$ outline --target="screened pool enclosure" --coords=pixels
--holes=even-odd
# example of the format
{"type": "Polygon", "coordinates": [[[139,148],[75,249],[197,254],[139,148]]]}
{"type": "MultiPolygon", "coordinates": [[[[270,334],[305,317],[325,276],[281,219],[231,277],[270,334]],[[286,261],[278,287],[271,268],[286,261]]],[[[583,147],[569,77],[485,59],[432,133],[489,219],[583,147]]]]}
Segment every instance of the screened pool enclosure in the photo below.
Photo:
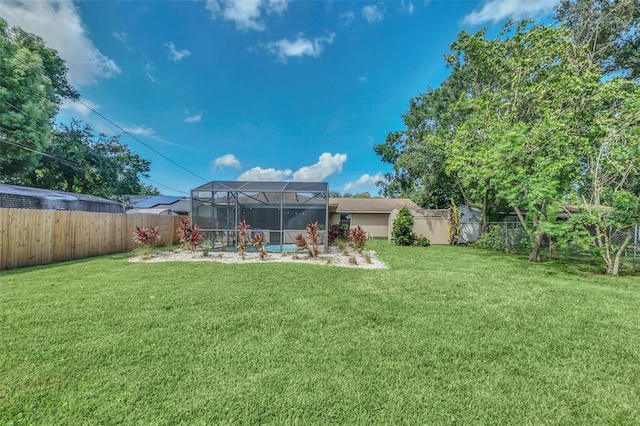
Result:
{"type": "Polygon", "coordinates": [[[257,232],[262,232],[268,251],[289,251],[294,241],[295,235],[299,233],[305,235],[308,222],[318,222],[318,228],[323,244],[327,241],[326,235],[329,207],[328,184],[323,182],[274,182],[252,181],[213,181],[191,190],[191,213],[192,223],[198,225],[214,251],[235,251],[238,239],[238,224],[244,219],[249,226],[249,239],[257,232]]]}

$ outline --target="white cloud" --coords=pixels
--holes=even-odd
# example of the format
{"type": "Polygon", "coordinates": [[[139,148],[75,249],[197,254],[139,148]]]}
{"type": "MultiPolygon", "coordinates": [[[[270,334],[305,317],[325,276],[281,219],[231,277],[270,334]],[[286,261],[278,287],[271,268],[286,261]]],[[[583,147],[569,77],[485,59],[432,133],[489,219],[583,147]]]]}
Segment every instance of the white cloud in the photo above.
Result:
{"type": "Polygon", "coordinates": [[[48,46],[58,51],[59,56],[66,61],[68,69],[68,80],[73,86],[78,87],[94,83],[101,78],[110,78],[122,72],[116,63],[98,50],[93,43],[86,32],[77,9],[70,0],[60,0],[56,1],[0,1],[0,14],[10,25],[19,27],[26,31],[37,35],[43,38],[48,46]]]}
{"type": "Polygon", "coordinates": [[[473,25],[480,25],[489,22],[495,23],[507,18],[515,20],[518,20],[550,12],[559,0],[529,0],[525,1],[503,0],[491,0],[485,2],[479,10],[476,10],[465,16],[463,23],[473,25]]]}
{"type": "Polygon", "coordinates": [[[409,14],[413,14],[414,10],[414,6],[412,2],[406,2],[403,0],[401,0],[400,5],[400,10],[409,14]]]}
{"type": "Polygon", "coordinates": [[[267,49],[272,53],[278,56],[279,60],[286,63],[288,57],[297,57],[308,56],[317,57],[323,52],[325,45],[332,43],[336,33],[332,33],[327,36],[310,39],[304,38],[302,34],[298,35],[297,39],[293,41],[285,39],[267,44],[267,49]]]}
{"type": "Polygon", "coordinates": [[[384,20],[384,12],[376,5],[369,5],[363,7],[362,11],[362,15],[368,23],[375,23],[380,22],[384,20]]]}
{"type": "Polygon", "coordinates": [[[166,47],[168,47],[170,54],[169,59],[174,62],[177,62],[191,55],[190,51],[186,49],[181,50],[177,50],[173,42],[170,42],[165,44],[166,47]]]}
{"type": "Polygon", "coordinates": [[[379,172],[374,175],[365,174],[353,182],[348,182],[344,187],[344,191],[348,191],[354,188],[358,187],[362,187],[362,189],[373,189],[376,187],[376,183],[384,180],[384,173],[379,172]]]}
{"type": "Polygon", "coordinates": [[[186,117],[184,121],[188,123],[193,123],[200,122],[202,118],[202,116],[201,114],[197,114],[195,115],[186,117]]]}
{"type": "Polygon", "coordinates": [[[239,160],[232,154],[227,154],[213,160],[211,164],[211,169],[214,170],[218,168],[226,167],[230,167],[240,169],[241,165],[239,160]]]}
{"type": "Polygon", "coordinates": [[[363,75],[358,78],[358,82],[361,83],[366,83],[368,78],[367,74],[365,74],[363,75]]]}
{"type": "Polygon", "coordinates": [[[282,14],[287,8],[289,0],[207,0],[205,8],[210,11],[213,20],[220,16],[225,20],[234,21],[238,30],[247,31],[249,30],[262,31],[266,29],[266,25],[263,18],[263,14],[271,14],[273,13],[282,14]]]}
{"type": "Polygon", "coordinates": [[[342,25],[346,27],[346,26],[350,26],[353,22],[355,18],[354,12],[352,11],[347,11],[339,15],[339,17],[342,21],[342,25]]]}
{"type": "Polygon", "coordinates": [[[302,167],[293,173],[290,169],[281,170],[270,168],[264,169],[260,167],[255,167],[242,173],[237,179],[241,181],[248,181],[252,180],[261,181],[280,181],[290,179],[293,181],[301,181],[312,182],[321,181],[331,175],[342,171],[342,167],[347,159],[347,155],[338,153],[334,155],[327,153],[323,153],[315,164],[302,167]]]}
{"type": "Polygon", "coordinates": [[[341,172],[343,164],[347,161],[347,154],[339,154],[332,155],[329,153],[323,153],[319,158],[317,163],[310,166],[306,166],[301,168],[293,174],[293,181],[321,181],[332,174],[341,172]]]}
{"type": "Polygon", "coordinates": [[[242,173],[238,178],[239,181],[281,181],[291,177],[292,171],[288,169],[284,170],[279,170],[272,168],[264,169],[260,167],[255,167],[251,169],[242,173]]]}
{"type": "Polygon", "coordinates": [[[144,125],[133,125],[135,126],[127,127],[123,127],[123,130],[133,135],[151,136],[155,136],[155,132],[153,128],[148,127],[144,125]]]}
{"type": "MultiPolygon", "coordinates": [[[[89,116],[92,112],[90,109],[78,102],[69,99],[65,99],[61,106],[61,111],[66,113],[74,118],[81,117],[84,119],[89,116]]],[[[99,105],[87,99],[83,98],[82,102],[91,108],[95,110],[99,109],[101,107],[99,105]]]]}

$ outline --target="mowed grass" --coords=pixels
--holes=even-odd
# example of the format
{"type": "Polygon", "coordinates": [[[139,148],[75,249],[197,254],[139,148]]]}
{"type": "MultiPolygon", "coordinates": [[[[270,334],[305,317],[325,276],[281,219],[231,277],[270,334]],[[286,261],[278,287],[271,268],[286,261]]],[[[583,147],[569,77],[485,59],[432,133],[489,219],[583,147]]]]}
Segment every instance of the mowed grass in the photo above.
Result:
{"type": "Polygon", "coordinates": [[[0,273],[0,424],[330,424],[439,424],[443,423],[574,424],[640,424],[640,279],[632,276],[614,278],[580,272],[575,266],[558,263],[531,264],[519,257],[456,247],[404,248],[376,240],[370,244],[391,269],[374,271],[302,264],[130,263],[121,255],[0,273]]]}

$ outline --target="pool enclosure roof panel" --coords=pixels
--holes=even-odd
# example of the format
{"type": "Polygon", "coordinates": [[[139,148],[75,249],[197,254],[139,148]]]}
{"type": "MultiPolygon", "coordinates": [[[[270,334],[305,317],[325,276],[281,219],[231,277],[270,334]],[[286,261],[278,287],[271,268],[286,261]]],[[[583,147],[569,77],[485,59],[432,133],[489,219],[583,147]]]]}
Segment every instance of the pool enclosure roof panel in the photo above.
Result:
{"type": "Polygon", "coordinates": [[[265,181],[213,181],[192,190],[196,191],[201,191],[205,190],[214,191],[241,192],[329,192],[329,187],[327,182],[297,182],[289,181],[285,182],[265,181]]]}

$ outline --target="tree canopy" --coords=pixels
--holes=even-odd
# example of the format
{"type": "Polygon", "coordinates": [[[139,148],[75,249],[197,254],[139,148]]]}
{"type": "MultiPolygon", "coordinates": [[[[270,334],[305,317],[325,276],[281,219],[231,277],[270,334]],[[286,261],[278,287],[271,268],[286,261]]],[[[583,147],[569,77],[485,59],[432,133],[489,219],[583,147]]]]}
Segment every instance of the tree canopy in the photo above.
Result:
{"type": "Polygon", "coordinates": [[[445,207],[461,201],[482,206],[482,229],[491,216],[509,210],[517,216],[530,238],[530,261],[538,261],[540,244],[544,235],[575,240],[580,232],[602,258],[609,272],[617,273],[616,261],[629,240],[631,225],[639,222],[638,185],[640,167],[638,77],[640,73],[638,62],[638,2],[626,0],[564,0],[556,10],[559,26],[535,25],[529,21],[507,24],[500,36],[488,40],[485,29],[474,34],[461,32],[445,59],[452,72],[442,84],[410,100],[409,109],[403,116],[404,130],[390,132],[384,143],[374,146],[375,153],[395,168],[381,188],[385,195],[408,196],[424,207],[445,207]],[[570,202],[581,205],[582,214],[572,222],[573,235],[563,234],[568,226],[557,222],[557,214],[570,202]],[[607,237],[614,231],[622,234],[621,243],[607,237]]]}
{"type": "Polygon", "coordinates": [[[0,182],[83,193],[112,198],[118,195],[156,193],[155,189],[141,182],[140,177],[148,177],[150,162],[141,158],[120,142],[118,137],[108,137],[102,134],[97,135],[90,126],[73,121],[69,124],[53,124],[63,99],[79,99],[79,94],[67,79],[67,70],[64,60],[40,38],[17,27],[11,27],[0,17],[0,182]]]}

